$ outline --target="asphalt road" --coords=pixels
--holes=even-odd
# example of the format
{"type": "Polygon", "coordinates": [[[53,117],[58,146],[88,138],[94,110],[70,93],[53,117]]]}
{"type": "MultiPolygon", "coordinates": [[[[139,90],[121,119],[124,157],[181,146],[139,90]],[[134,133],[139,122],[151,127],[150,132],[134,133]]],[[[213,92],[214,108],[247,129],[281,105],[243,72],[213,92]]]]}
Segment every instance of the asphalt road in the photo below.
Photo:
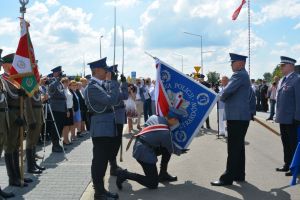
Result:
{"type": "MultiPolygon", "coordinates": [[[[227,155],[225,138],[217,139],[216,134],[217,127],[216,118],[216,113],[214,110],[210,116],[211,125],[213,130],[204,130],[195,138],[190,146],[190,151],[186,154],[182,156],[172,156],[169,166],[169,172],[173,175],[177,175],[179,180],[176,182],[166,185],[160,184],[158,190],[150,190],[132,181],[124,182],[122,191],[118,191],[115,184],[115,177],[111,177],[107,174],[106,179],[107,187],[111,191],[119,193],[121,200],[188,200],[196,199],[207,200],[234,200],[238,199],[253,200],[287,200],[291,199],[296,200],[300,200],[300,184],[292,187],[289,186],[291,178],[285,177],[283,173],[276,172],[275,169],[283,164],[283,155],[280,137],[269,131],[255,122],[251,122],[246,138],[246,182],[241,184],[235,183],[231,186],[225,187],[214,187],[210,185],[210,182],[218,179],[225,169],[226,159],[227,155]]],[[[129,151],[124,153],[124,162],[120,164],[122,167],[134,172],[143,173],[141,167],[132,157],[132,148],[129,151]]],[[[81,199],[86,200],[93,200],[93,191],[91,183],[84,192],[81,199]]],[[[269,116],[264,113],[258,113],[258,117],[264,120],[269,116]]],[[[278,131],[278,125],[274,123],[268,122],[269,125],[278,131]]],[[[126,147],[128,140],[128,135],[124,129],[125,135],[124,144],[126,147]]]]}

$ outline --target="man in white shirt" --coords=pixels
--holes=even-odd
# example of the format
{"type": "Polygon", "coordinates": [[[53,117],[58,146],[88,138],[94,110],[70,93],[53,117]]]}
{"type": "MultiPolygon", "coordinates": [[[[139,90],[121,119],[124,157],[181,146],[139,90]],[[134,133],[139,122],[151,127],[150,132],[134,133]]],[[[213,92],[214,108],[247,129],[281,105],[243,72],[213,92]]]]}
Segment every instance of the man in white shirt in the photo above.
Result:
{"type": "MultiPolygon", "coordinates": [[[[225,118],[224,120],[224,115],[225,103],[223,101],[219,100],[218,103],[219,106],[218,107],[219,114],[218,118],[219,126],[219,135],[226,137],[227,137],[226,122],[225,118]]],[[[224,89],[227,85],[229,81],[229,78],[227,76],[223,76],[221,79],[221,85],[219,94],[221,95],[222,94],[224,89]]]]}

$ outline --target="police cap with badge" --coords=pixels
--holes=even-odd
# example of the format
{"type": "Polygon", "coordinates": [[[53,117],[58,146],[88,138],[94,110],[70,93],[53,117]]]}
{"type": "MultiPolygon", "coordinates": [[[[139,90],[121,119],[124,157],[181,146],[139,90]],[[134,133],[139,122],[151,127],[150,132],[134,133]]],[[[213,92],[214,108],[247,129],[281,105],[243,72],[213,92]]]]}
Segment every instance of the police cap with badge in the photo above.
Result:
{"type": "Polygon", "coordinates": [[[105,58],[103,58],[99,60],[98,60],[87,64],[89,65],[91,70],[98,68],[101,68],[105,70],[105,71],[109,71],[109,67],[108,67],[106,62],[107,58],[106,56],[105,58]]]}
{"type": "Polygon", "coordinates": [[[246,61],[246,59],[249,57],[246,56],[233,53],[229,53],[230,57],[230,62],[241,61],[247,62],[246,61]]]}
{"type": "Polygon", "coordinates": [[[280,65],[290,64],[295,65],[296,62],[298,62],[294,59],[289,57],[283,56],[280,57],[281,60],[280,65]]]}

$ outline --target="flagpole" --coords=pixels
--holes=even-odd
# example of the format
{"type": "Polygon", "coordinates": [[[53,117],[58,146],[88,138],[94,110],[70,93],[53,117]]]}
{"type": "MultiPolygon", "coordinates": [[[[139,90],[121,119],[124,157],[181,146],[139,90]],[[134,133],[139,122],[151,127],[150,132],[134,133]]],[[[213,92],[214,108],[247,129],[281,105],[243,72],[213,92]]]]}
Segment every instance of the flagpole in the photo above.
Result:
{"type": "Polygon", "coordinates": [[[124,28],[122,25],[122,74],[124,74],[124,28]]]}
{"type": "MultiPolygon", "coordinates": [[[[23,142],[24,138],[23,137],[24,129],[23,125],[21,125],[19,130],[20,130],[19,134],[20,134],[19,140],[20,144],[20,166],[21,164],[20,169],[21,186],[23,187],[24,185],[24,159],[23,142]]],[[[29,0],[19,0],[20,4],[21,4],[20,11],[22,19],[24,19],[24,18],[26,11],[26,5],[28,4],[29,0]]],[[[20,117],[23,118],[24,114],[24,97],[22,96],[20,96],[20,117]]]]}
{"type": "Polygon", "coordinates": [[[113,65],[115,65],[116,50],[116,0],[115,0],[114,9],[114,52],[113,61],[113,65]]]}
{"type": "Polygon", "coordinates": [[[250,21],[251,23],[250,18],[250,0],[248,0],[248,53],[249,59],[248,64],[249,66],[249,70],[248,74],[249,72],[249,76],[250,78],[250,74],[251,58],[251,28],[250,24],[251,26],[250,21]]]}

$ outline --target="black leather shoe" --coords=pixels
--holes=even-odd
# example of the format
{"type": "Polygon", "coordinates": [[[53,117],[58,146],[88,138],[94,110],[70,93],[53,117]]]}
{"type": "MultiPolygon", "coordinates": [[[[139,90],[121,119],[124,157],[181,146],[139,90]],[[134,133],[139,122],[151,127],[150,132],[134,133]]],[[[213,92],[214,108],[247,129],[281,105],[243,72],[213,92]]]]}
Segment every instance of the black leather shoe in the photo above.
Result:
{"type": "Polygon", "coordinates": [[[34,181],[30,178],[24,178],[24,182],[27,183],[32,183],[34,181]]]}
{"type": "Polygon", "coordinates": [[[116,184],[119,190],[122,190],[122,184],[126,179],[127,170],[121,170],[123,171],[119,171],[117,174],[116,184]]]}
{"type": "Polygon", "coordinates": [[[232,185],[232,182],[226,182],[221,180],[217,180],[219,181],[211,182],[212,187],[213,186],[223,186],[232,185]]]}
{"type": "Polygon", "coordinates": [[[24,181],[23,186],[21,185],[21,181],[9,181],[9,185],[12,186],[19,187],[26,187],[29,185],[25,182],[24,181]]]}
{"type": "Polygon", "coordinates": [[[289,171],[285,173],[285,176],[292,176],[293,175],[291,171],[289,171]]]}
{"type": "Polygon", "coordinates": [[[52,148],[52,152],[61,153],[63,152],[63,150],[61,146],[53,146],[52,148]]]}
{"type": "Polygon", "coordinates": [[[288,172],[289,171],[289,167],[285,166],[284,166],[280,168],[276,168],[276,171],[281,172],[288,172]]]}
{"type": "Polygon", "coordinates": [[[116,193],[112,193],[108,191],[106,191],[105,194],[107,197],[115,199],[119,199],[119,195],[116,193]]]}
{"type": "Polygon", "coordinates": [[[162,172],[164,173],[160,173],[158,179],[159,177],[159,182],[174,182],[178,180],[177,177],[178,176],[172,176],[166,172],[162,172]]]}
{"type": "Polygon", "coordinates": [[[234,179],[234,181],[239,182],[245,182],[245,177],[238,177],[234,179]]]}
{"type": "Polygon", "coordinates": [[[13,193],[4,192],[3,189],[2,191],[0,187],[0,197],[3,197],[4,199],[11,198],[15,196],[13,193]]]}
{"type": "Polygon", "coordinates": [[[35,167],[40,170],[42,171],[46,170],[46,168],[42,166],[40,166],[36,163],[35,162],[35,167]]]}

